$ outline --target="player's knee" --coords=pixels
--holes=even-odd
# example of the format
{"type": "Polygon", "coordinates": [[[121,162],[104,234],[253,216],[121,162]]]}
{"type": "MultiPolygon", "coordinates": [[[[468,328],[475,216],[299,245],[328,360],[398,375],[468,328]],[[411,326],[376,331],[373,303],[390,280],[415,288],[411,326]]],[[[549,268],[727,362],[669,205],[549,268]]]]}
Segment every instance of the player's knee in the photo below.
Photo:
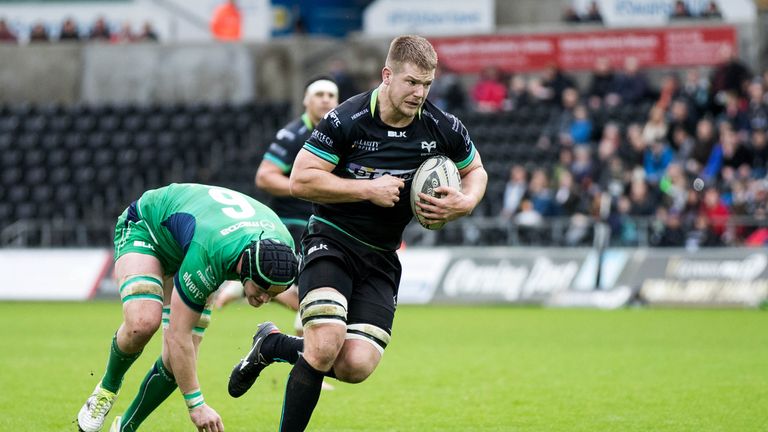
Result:
{"type": "Polygon", "coordinates": [[[361,383],[371,375],[375,369],[378,361],[372,360],[369,356],[363,355],[352,355],[339,358],[334,365],[334,371],[337,379],[343,382],[355,384],[356,383],[361,383]]]}
{"type": "Polygon", "coordinates": [[[126,317],[125,324],[127,332],[130,338],[136,341],[148,341],[155,333],[161,325],[161,318],[152,314],[134,314],[134,315],[126,317]]]}

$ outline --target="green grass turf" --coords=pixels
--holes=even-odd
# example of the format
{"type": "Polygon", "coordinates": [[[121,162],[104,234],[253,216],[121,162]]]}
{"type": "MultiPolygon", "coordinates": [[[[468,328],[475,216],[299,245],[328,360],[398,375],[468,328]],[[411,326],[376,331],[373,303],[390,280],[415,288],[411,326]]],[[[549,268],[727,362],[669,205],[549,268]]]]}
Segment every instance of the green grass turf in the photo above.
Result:
{"type": "MultiPolygon", "coordinates": [[[[380,367],[367,382],[356,385],[336,383],[336,391],[324,392],[309,427],[316,431],[768,431],[768,314],[759,311],[679,310],[553,310],[498,307],[425,307],[403,306],[398,310],[393,340],[380,367]]],[[[0,303],[0,341],[0,431],[74,431],[76,413],[102,373],[112,334],[120,320],[120,304],[109,302],[84,303],[0,303]]],[[[278,363],[267,369],[251,391],[240,399],[230,399],[225,390],[230,368],[248,348],[256,323],[270,318],[289,330],[294,316],[286,310],[271,304],[257,311],[245,305],[236,305],[215,313],[202,348],[199,374],[206,400],[222,415],[227,431],[275,431],[279,420],[283,386],[290,366],[278,363]]],[[[180,395],[176,392],[142,426],[145,431],[193,431],[180,395]]],[[[107,421],[127,407],[147,369],[159,353],[159,338],[155,338],[128,374],[121,396],[107,421]]]]}

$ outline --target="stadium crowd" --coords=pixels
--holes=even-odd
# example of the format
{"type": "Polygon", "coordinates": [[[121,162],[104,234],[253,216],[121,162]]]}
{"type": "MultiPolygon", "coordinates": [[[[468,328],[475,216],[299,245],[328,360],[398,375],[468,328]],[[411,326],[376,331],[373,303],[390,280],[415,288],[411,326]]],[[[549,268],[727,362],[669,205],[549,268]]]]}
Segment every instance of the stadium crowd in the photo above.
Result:
{"type": "MultiPolygon", "coordinates": [[[[576,245],[591,241],[590,228],[599,211],[602,195],[611,195],[610,213],[600,215],[611,226],[613,245],[636,246],[644,234],[649,245],[666,246],[763,245],[766,241],[765,210],[768,198],[766,131],[768,127],[768,74],[754,75],[729,49],[719,53],[723,61],[707,74],[696,68],[666,73],[655,86],[630,56],[617,72],[607,58],[598,59],[585,87],[579,88],[575,80],[552,65],[539,76],[505,75],[493,67],[483,71],[474,86],[465,91],[456,77],[444,69],[430,96],[446,110],[513,114],[539,107],[548,112],[535,140],[480,145],[481,151],[489,145],[523,145],[554,157],[520,164],[512,158],[499,215],[520,229],[521,240],[536,243],[547,242],[547,217],[569,218],[564,244],[576,245]]],[[[486,200],[499,199],[490,188],[486,200]]],[[[474,131],[476,142],[483,136],[474,131]]]]}
{"type": "Polygon", "coordinates": [[[47,23],[43,21],[37,21],[29,25],[12,25],[4,18],[0,16],[0,43],[18,44],[23,43],[78,42],[93,41],[115,43],[142,42],[158,42],[158,36],[151,22],[147,21],[142,24],[140,28],[136,28],[131,22],[126,21],[119,25],[107,21],[104,17],[100,16],[88,27],[82,26],[73,18],[69,17],[64,19],[60,24],[47,23]]]}

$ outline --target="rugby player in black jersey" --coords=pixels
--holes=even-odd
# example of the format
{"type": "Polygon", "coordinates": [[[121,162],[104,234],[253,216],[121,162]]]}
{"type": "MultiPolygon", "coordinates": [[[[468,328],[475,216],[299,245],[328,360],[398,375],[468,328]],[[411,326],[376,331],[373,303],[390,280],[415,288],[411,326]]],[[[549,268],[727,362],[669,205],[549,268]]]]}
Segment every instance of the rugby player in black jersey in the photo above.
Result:
{"type": "Polygon", "coordinates": [[[302,240],[303,264],[299,280],[300,311],[304,327],[304,340],[283,335],[271,322],[259,325],[250,353],[233,369],[229,383],[229,393],[236,397],[245,393],[265,367],[276,360],[295,364],[288,377],[280,425],[280,431],[300,431],[306,428],[319,397],[323,376],[330,376],[349,383],[361,383],[375,370],[391,337],[401,269],[396,253],[404,229],[412,216],[408,197],[414,172],[425,159],[438,154],[447,156],[456,163],[462,178],[462,191],[447,187],[436,188],[441,199],[419,194],[427,203],[418,205],[418,211],[430,224],[451,221],[471,213],[483,196],[487,182],[487,174],[468,132],[459,119],[438,109],[426,99],[438,65],[436,52],[427,40],[418,36],[399,36],[392,41],[382,74],[382,82],[376,89],[353,97],[328,113],[315,129],[294,162],[290,185],[292,195],[314,202],[313,215],[302,240]]]}

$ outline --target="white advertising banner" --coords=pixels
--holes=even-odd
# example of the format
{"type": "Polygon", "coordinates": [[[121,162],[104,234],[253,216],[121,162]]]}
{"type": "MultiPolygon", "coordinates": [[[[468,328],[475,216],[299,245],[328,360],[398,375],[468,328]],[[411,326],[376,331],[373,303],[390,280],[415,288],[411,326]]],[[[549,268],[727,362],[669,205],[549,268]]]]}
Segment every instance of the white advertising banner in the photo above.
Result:
{"type": "Polygon", "coordinates": [[[483,34],[493,32],[495,25],[495,0],[476,0],[472,1],[458,0],[376,0],[365,10],[363,18],[363,30],[366,35],[375,36],[390,36],[415,33],[427,36],[450,35],[483,34]]]}
{"type": "Polygon", "coordinates": [[[105,273],[111,268],[112,254],[110,250],[104,249],[49,249],[45,250],[27,249],[1,249],[0,254],[0,274],[2,278],[0,285],[0,300],[86,300],[94,295],[105,273]]]}
{"type": "MultiPolygon", "coordinates": [[[[605,25],[615,27],[637,26],[635,27],[661,26],[667,24],[674,8],[675,0],[596,0],[605,25]]],[[[750,0],[715,0],[725,21],[735,23],[754,22],[757,16],[754,1],[750,0]]],[[[686,6],[695,19],[709,4],[709,0],[685,0],[686,6]]],[[[592,0],[575,0],[574,5],[578,13],[585,13],[592,0]]]]}

